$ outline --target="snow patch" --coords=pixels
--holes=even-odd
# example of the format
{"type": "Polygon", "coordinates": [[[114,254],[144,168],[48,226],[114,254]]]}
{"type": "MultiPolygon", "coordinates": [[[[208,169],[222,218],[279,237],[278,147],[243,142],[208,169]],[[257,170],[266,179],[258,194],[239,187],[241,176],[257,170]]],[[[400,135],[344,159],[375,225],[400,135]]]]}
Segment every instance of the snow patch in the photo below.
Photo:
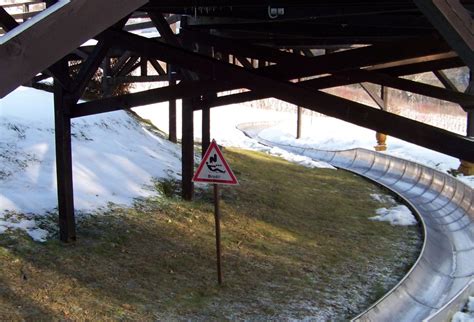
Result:
{"type": "MultiPolygon", "coordinates": [[[[154,178],[178,179],[181,170],[180,161],[180,147],[154,134],[143,125],[124,111],[120,111],[74,119],[72,123],[72,145],[73,167],[74,201],[76,211],[89,212],[111,204],[132,205],[134,198],[150,196],[155,193],[151,188],[154,178]]],[[[8,213],[33,214],[38,217],[43,216],[57,207],[53,95],[40,91],[21,87],[8,95],[0,101],[0,186],[0,215],[8,213]]],[[[20,219],[9,216],[2,216],[0,224],[0,233],[10,229],[20,229],[26,231],[33,239],[41,241],[46,238],[48,232],[37,229],[37,223],[30,218],[20,219]]]]}
{"type": "Polygon", "coordinates": [[[45,242],[49,234],[46,230],[38,228],[38,224],[34,218],[29,218],[25,216],[21,216],[15,213],[11,214],[8,214],[8,216],[4,214],[0,214],[0,233],[4,233],[9,230],[16,230],[16,229],[25,231],[33,240],[40,242],[45,242]]]}
{"type": "Polygon", "coordinates": [[[392,196],[388,195],[373,193],[369,196],[375,201],[381,203],[385,203],[396,204],[396,202],[392,196]]]}
{"type": "Polygon", "coordinates": [[[269,152],[273,155],[278,156],[290,162],[291,162],[310,168],[322,168],[335,169],[334,167],[329,164],[325,162],[320,161],[316,161],[308,157],[295,154],[279,148],[277,147],[273,147],[269,152]]]}
{"type": "Polygon", "coordinates": [[[474,322],[474,314],[470,313],[458,312],[456,313],[455,313],[452,319],[452,322],[474,322]]]}
{"type": "Polygon", "coordinates": [[[371,217],[368,219],[376,221],[385,221],[390,222],[391,225],[403,226],[416,225],[417,221],[412,213],[409,208],[404,205],[399,205],[394,207],[388,208],[381,208],[376,210],[377,216],[371,217]]]}
{"type": "Polygon", "coordinates": [[[469,299],[464,312],[459,312],[455,313],[451,321],[454,322],[474,322],[474,297],[469,297],[469,299]]]}

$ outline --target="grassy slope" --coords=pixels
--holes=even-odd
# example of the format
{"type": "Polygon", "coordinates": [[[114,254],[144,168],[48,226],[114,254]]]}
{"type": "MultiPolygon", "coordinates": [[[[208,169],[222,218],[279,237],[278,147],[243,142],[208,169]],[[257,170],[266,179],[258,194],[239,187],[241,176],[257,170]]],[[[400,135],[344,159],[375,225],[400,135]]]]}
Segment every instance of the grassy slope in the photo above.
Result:
{"type": "MultiPolygon", "coordinates": [[[[100,214],[84,217],[79,224],[79,241],[73,245],[63,245],[54,240],[40,245],[15,232],[0,236],[0,319],[119,319],[220,319],[319,318],[345,319],[358,313],[386,291],[401,277],[415,259],[420,245],[419,230],[415,227],[393,227],[388,224],[367,220],[381,204],[372,200],[368,194],[381,192],[379,188],[347,172],[324,169],[307,169],[263,154],[236,150],[225,150],[226,155],[240,181],[240,186],[222,188],[224,287],[217,287],[215,281],[213,217],[210,191],[198,190],[196,201],[191,203],[163,197],[138,201],[135,207],[128,209],[112,206],[100,214]]],[[[157,183],[157,188],[168,193],[174,188],[170,183],[157,183]]]]}

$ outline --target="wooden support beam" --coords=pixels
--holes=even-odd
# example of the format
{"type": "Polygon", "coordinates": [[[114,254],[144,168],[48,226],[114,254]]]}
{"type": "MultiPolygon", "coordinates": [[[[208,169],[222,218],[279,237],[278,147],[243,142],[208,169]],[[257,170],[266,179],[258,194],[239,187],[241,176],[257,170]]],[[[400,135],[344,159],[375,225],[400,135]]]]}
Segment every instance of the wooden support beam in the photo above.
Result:
{"type": "Polygon", "coordinates": [[[153,59],[150,59],[150,62],[153,67],[158,74],[161,75],[167,75],[167,71],[166,73],[164,69],[163,69],[158,61],[153,59]]]}
{"type": "Polygon", "coordinates": [[[253,69],[254,68],[252,64],[247,58],[239,56],[236,56],[236,58],[244,68],[251,69],[253,69]]]}
{"type": "Polygon", "coordinates": [[[126,76],[136,68],[139,66],[139,62],[137,65],[137,60],[138,62],[139,58],[138,56],[133,56],[128,59],[128,60],[116,75],[117,76],[126,76]]]}
{"type": "MultiPolygon", "coordinates": [[[[474,138],[474,109],[472,109],[467,111],[467,134],[466,132],[467,137],[469,137],[474,138]]],[[[469,93],[474,95],[474,71],[472,70],[471,69],[469,78],[470,80],[469,85],[466,90],[466,93],[469,93]]]]}
{"type": "MultiPolygon", "coordinates": [[[[202,157],[204,157],[205,153],[210,145],[211,139],[210,131],[211,129],[211,122],[210,107],[205,103],[217,97],[217,93],[214,93],[201,96],[202,118],[202,131],[201,135],[202,139],[201,145],[202,149],[202,157]]],[[[213,56],[213,52],[212,48],[207,47],[200,50],[200,53],[205,55],[211,57],[213,56]]],[[[206,75],[200,75],[200,79],[210,79],[210,77],[206,75]]]]}
{"type": "Polygon", "coordinates": [[[18,24],[12,16],[2,7],[0,7],[0,25],[7,32],[18,26],[18,24]]]}
{"type": "Polygon", "coordinates": [[[202,157],[204,157],[204,155],[210,145],[210,139],[211,141],[210,134],[210,108],[209,106],[204,104],[202,107],[202,157]]]}
{"type": "MultiPolygon", "coordinates": [[[[474,141],[453,133],[428,125],[389,113],[374,109],[365,105],[353,102],[322,92],[315,92],[298,85],[278,80],[278,73],[274,78],[259,74],[252,70],[248,70],[217,61],[211,58],[200,55],[178,48],[122,32],[110,31],[118,43],[130,50],[157,55],[160,60],[179,65],[187,69],[204,74],[208,73],[220,81],[230,81],[240,83],[245,83],[247,88],[297,105],[365,127],[403,139],[422,146],[469,161],[474,161],[474,141]]],[[[424,54],[432,49],[421,48],[424,54]]],[[[298,72],[303,72],[298,67],[298,72]]]]}
{"type": "MultiPolygon", "coordinates": [[[[56,162],[57,182],[58,205],[59,219],[60,241],[69,242],[76,240],[74,207],[73,186],[72,159],[71,146],[71,119],[70,115],[74,102],[72,96],[64,91],[61,85],[55,81],[54,88],[55,133],[56,162]]],[[[68,70],[65,62],[63,62],[64,70],[68,70]]]]}
{"type": "MultiPolygon", "coordinates": [[[[185,200],[192,200],[194,195],[194,183],[191,181],[194,173],[194,109],[193,105],[197,102],[197,98],[186,98],[182,100],[182,180],[181,184],[182,188],[182,198],[185,200]]],[[[151,19],[160,33],[161,37],[166,41],[166,43],[179,48],[184,47],[190,48],[191,47],[189,42],[181,43],[162,14],[156,14],[152,12],[148,12],[151,19]]],[[[181,72],[185,81],[195,80],[199,79],[197,75],[185,69],[181,69],[181,72]]],[[[187,17],[183,16],[181,19],[181,33],[186,32],[187,22],[187,17]]]]}
{"type": "Polygon", "coordinates": [[[360,83],[360,85],[365,92],[367,93],[380,109],[385,110],[385,103],[381,97],[371,88],[369,84],[365,83],[360,83]]]}
{"type": "Polygon", "coordinates": [[[297,126],[296,139],[300,139],[301,138],[302,126],[302,107],[298,106],[297,109],[297,126]]]}
{"type": "MultiPolygon", "coordinates": [[[[64,88],[70,88],[71,84],[71,80],[68,74],[63,74],[55,63],[45,72],[50,74],[55,77],[56,81],[60,83],[64,88]]],[[[6,32],[11,30],[19,25],[1,6],[0,8],[0,24],[6,32]]]]}
{"type": "Polygon", "coordinates": [[[130,76],[120,76],[112,77],[110,80],[111,83],[116,85],[126,83],[135,83],[154,82],[164,82],[168,81],[168,76],[166,75],[159,75],[137,76],[132,76],[128,75],[130,76]]]}
{"type": "Polygon", "coordinates": [[[143,76],[148,76],[148,61],[146,57],[141,57],[140,60],[140,75],[143,76]]]}
{"type": "Polygon", "coordinates": [[[117,61],[112,68],[111,73],[112,76],[117,76],[119,73],[124,67],[127,62],[131,57],[131,53],[127,51],[125,51],[118,59],[117,61]]]}
{"type": "MultiPolygon", "coordinates": [[[[369,80],[364,73],[354,73],[349,77],[343,73],[337,73],[333,75],[300,82],[300,84],[306,88],[316,90],[348,85],[363,82],[369,80]]],[[[235,94],[219,97],[210,103],[211,108],[224,105],[236,104],[256,100],[269,98],[262,93],[248,92],[235,94]]],[[[410,72],[414,71],[419,72],[423,72],[430,71],[433,66],[431,63],[422,62],[420,63],[410,64],[410,68],[406,68],[406,66],[386,67],[379,69],[373,69],[379,74],[387,75],[389,73],[394,75],[401,76],[406,72],[410,72]]],[[[403,83],[404,89],[408,83],[410,87],[414,82],[408,81],[403,83]]],[[[472,96],[465,96],[461,95],[461,101],[466,97],[471,98],[472,96]]],[[[457,59],[455,59],[454,63],[457,64],[457,59]]],[[[381,81],[372,80],[376,83],[381,81]]],[[[428,87],[428,89],[432,89],[432,87],[428,87]]],[[[392,77],[388,79],[394,78],[391,74],[392,77]]],[[[440,89],[434,89],[437,91],[440,89]]]]}
{"type": "MultiPolygon", "coordinates": [[[[150,12],[148,13],[150,18],[159,32],[162,38],[166,43],[176,47],[182,47],[183,44],[180,38],[178,38],[162,14],[158,13],[150,12]]],[[[196,80],[198,79],[197,75],[187,70],[181,70],[184,79],[191,80],[196,80]]],[[[181,19],[181,34],[184,35],[190,31],[186,28],[187,24],[187,17],[183,16],[181,19]]],[[[185,41],[189,48],[191,42],[189,37],[185,41]]]]}
{"type": "MultiPolygon", "coordinates": [[[[207,44],[217,44],[217,48],[224,48],[229,50],[234,53],[245,54],[256,56],[267,54],[272,56],[274,61],[283,64],[290,64],[290,66],[308,66],[308,68],[317,64],[317,60],[298,55],[260,46],[250,45],[244,42],[240,42],[238,47],[232,41],[194,31],[191,31],[187,37],[192,37],[194,41],[201,41],[207,44]]],[[[374,74],[366,75],[367,80],[382,85],[393,87],[401,90],[405,90],[420,94],[458,103],[466,103],[474,98],[448,90],[441,89],[435,86],[419,83],[408,80],[395,78],[388,75],[374,74]]],[[[245,68],[252,68],[251,64],[244,58],[237,56],[237,58],[245,68]]],[[[340,57],[352,52],[350,51],[339,53],[334,53],[328,50],[332,57],[340,57]]],[[[369,94],[379,106],[384,106],[377,95],[373,95],[369,91],[369,94]]],[[[350,63],[358,65],[351,68],[362,66],[352,59],[350,59],[350,63]]],[[[363,86],[364,90],[368,90],[368,86],[363,86]]],[[[282,75],[285,80],[289,78],[282,75]]],[[[330,59],[327,65],[330,66],[330,59]]],[[[383,50],[387,50],[382,45],[383,50]]],[[[417,57],[417,62],[421,59],[417,57]]],[[[360,73],[367,72],[362,70],[360,73]]],[[[387,66],[379,66],[384,68],[387,66]]]]}
{"type": "Polygon", "coordinates": [[[415,0],[414,2],[427,18],[443,37],[458,54],[468,67],[472,70],[474,69],[474,35],[472,30],[473,20],[468,10],[461,4],[459,0],[415,0]]]}
{"type": "MultiPolygon", "coordinates": [[[[195,42],[214,46],[217,50],[226,52],[237,56],[257,58],[262,58],[272,62],[278,63],[278,65],[262,69],[262,73],[269,76],[278,76],[282,79],[294,79],[345,70],[390,63],[392,67],[403,64],[404,65],[409,63],[408,59],[414,59],[414,62],[427,61],[437,59],[433,55],[446,53],[450,51],[449,47],[435,38],[426,37],[409,41],[394,42],[389,44],[379,44],[371,46],[338,52],[327,51],[332,54],[316,57],[308,56],[308,57],[263,46],[254,45],[243,41],[226,39],[195,31],[189,30],[182,37],[191,39],[195,42]],[[395,51],[394,47],[403,49],[395,51]]],[[[389,66],[381,66],[377,68],[385,68],[389,66]]]]}
{"type": "Polygon", "coordinates": [[[442,84],[445,88],[454,91],[458,91],[457,87],[455,85],[448,77],[443,71],[439,70],[434,70],[433,72],[434,74],[442,84]]]}
{"type": "Polygon", "coordinates": [[[193,199],[194,193],[194,186],[192,179],[194,172],[194,128],[193,105],[195,100],[191,98],[186,98],[182,100],[182,172],[182,198],[189,201],[193,199]]]}
{"type": "Polygon", "coordinates": [[[353,82],[362,80],[365,82],[369,82],[385,86],[410,92],[452,102],[457,103],[463,106],[471,106],[474,102],[474,96],[464,93],[459,92],[409,80],[395,77],[378,72],[362,70],[355,70],[338,74],[339,76],[344,77],[353,82]]]}
{"type": "MultiPolygon", "coordinates": [[[[74,93],[74,98],[76,102],[80,99],[84,92],[91,79],[96,72],[100,65],[104,60],[108,52],[109,46],[105,40],[100,40],[92,52],[87,59],[82,65],[77,76],[72,85],[72,93],[74,93]]],[[[104,65],[106,69],[105,71],[106,75],[103,76],[110,76],[110,61],[108,64],[104,65]]]]}
{"type": "Polygon", "coordinates": [[[107,57],[102,61],[102,76],[101,83],[102,87],[103,97],[107,97],[112,95],[113,90],[112,85],[110,82],[111,72],[111,68],[110,59],[111,58],[107,57]]]}
{"type": "MultiPolygon", "coordinates": [[[[176,99],[170,99],[169,102],[169,140],[172,142],[177,143],[177,130],[176,109],[176,99]]],[[[173,67],[169,64],[167,68],[169,81],[169,86],[174,86],[176,85],[176,81],[173,76],[173,67]]]]}
{"type": "Polygon", "coordinates": [[[147,3],[147,0],[130,0],[126,1],[106,0],[96,1],[80,0],[60,1],[46,10],[50,11],[28,28],[17,27],[22,31],[14,35],[7,34],[0,39],[0,70],[2,74],[0,78],[0,99],[20,85],[30,80],[40,72],[46,69],[60,59],[125,16],[147,3]]]}
{"type": "Polygon", "coordinates": [[[472,112],[468,112],[467,117],[467,136],[473,138],[474,138],[474,112],[470,111],[472,112]]]}
{"type": "Polygon", "coordinates": [[[455,56],[453,57],[439,57],[432,60],[424,61],[419,62],[407,63],[403,65],[386,67],[382,66],[381,67],[377,66],[373,68],[367,68],[367,70],[379,71],[392,76],[399,76],[412,75],[426,72],[430,72],[434,70],[439,70],[455,68],[466,66],[459,57],[455,56]]]}
{"type": "MultiPolygon", "coordinates": [[[[172,100],[192,97],[203,94],[219,91],[222,87],[222,82],[201,80],[199,81],[181,81],[178,85],[164,87],[145,91],[131,94],[126,94],[114,97],[100,99],[92,101],[77,104],[71,115],[73,118],[120,110],[172,100]]],[[[227,85],[228,90],[235,88],[231,85],[227,85]]]]}

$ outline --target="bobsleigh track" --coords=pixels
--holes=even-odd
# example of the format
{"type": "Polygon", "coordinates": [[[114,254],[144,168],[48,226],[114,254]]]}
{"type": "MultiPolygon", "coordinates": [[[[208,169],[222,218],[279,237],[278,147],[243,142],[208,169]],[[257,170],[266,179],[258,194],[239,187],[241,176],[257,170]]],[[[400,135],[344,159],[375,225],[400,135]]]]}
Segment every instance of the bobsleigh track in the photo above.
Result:
{"type": "Polygon", "coordinates": [[[402,280],[388,293],[360,315],[354,318],[355,321],[442,321],[461,308],[464,300],[473,290],[474,266],[474,190],[463,183],[448,175],[426,166],[381,153],[364,149],[353,149],[342,151],[326,151],[279,144],[262,139],[258,134],[262,130],[270,126],[268,123],[245,123],[237,127],[247,135],[268,146],[275,146],[291,152],[326,162],[338,168],[350,171],[367,178],[392,191],[405,200],[416,214],[421,224],[424,237],[423,247],[415,264],[402,280]]]}

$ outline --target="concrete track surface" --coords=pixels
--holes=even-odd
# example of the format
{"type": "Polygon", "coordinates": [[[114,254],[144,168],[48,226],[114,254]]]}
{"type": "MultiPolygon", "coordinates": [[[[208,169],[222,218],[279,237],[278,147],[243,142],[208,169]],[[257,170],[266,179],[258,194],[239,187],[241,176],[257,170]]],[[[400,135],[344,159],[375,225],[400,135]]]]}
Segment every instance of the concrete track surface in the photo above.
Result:
{"type": "Polygon", "coordinates": [[[403,198],[417,215],[424,233],[424,242],[420,255],[412,268],[397,286],[367,310],[355,318],[356,321],[421,321],[425,319],[431,321],[440,321],[449,319],[451,314],[463,305],[461,298],[465,298],[469,294],[474,276],[474,190],[465,184],[446,174],[420,164],[384,154],[364,149],[354,149],[342,151],[325,151],[278,144],[259,138],[258,133],[270,125],[263,123],[240,124],[239,129],[249,136],[266,145],[275,146],[294,153],[327,162],[336,167],[347,170],[367,178],[387,188],[403,198]]]}

